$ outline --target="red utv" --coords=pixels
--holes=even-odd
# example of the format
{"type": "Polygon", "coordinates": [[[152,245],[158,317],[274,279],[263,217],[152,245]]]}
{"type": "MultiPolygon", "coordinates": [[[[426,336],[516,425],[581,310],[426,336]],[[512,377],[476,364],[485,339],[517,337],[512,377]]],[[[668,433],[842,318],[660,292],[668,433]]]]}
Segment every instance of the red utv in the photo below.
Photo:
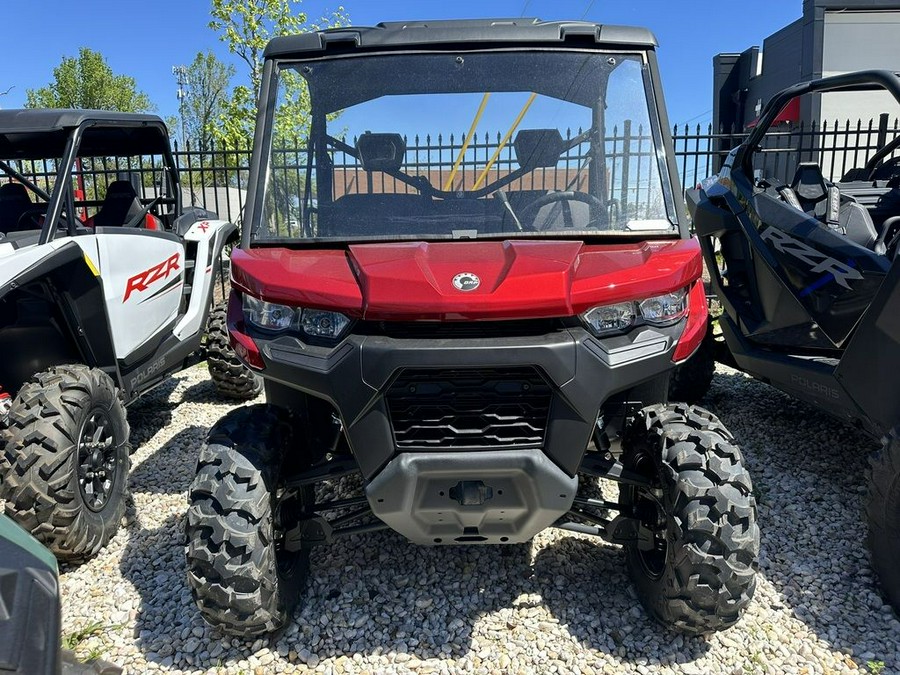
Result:
{"type": "Polygon", "coordinates": [[[685,633],[700,634],[732,625],[752,598],[759,540],[752,486],[733,438],[714,416],[699,408],[666,403],[669,370],[692,354],[702,339],[707,319],[698,243],[689,236],[660,87],[653,35],[642,28],[525,20],[389,24],[275,39],[267,48],[243,241],[232,257],[231,338],[241,358],[264,378],[268,404],[234,410],[211,430],[192,485],[187,525],[189,582],[205,619],[231,633],[247,636],[280,629],[299,595],[311,548],[344,536],[391,528],[418,545],[524,543],[551,525],[622,544],[641,599],[653,617],[685,633]],[[291,148],[282,113],[307,94],[312,108],[303,152],[291,148]],[[335,500],[317,499],[315,485],[353,472],[362,476],[363,494],[335,500]],[[617,501],[585,496],[584,486],[600,477],[619,484],[617,501]],[[447,149],[450,130],[468,129],[457,144],[447,149]]]}

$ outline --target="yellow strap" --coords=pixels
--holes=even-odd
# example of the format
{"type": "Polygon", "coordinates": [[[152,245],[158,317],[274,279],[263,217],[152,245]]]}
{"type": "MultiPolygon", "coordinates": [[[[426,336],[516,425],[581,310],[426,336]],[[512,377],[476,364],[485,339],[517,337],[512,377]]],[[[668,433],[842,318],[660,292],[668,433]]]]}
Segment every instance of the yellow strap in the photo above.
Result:
{"type": "Polygon", "coordinates": [[[491,93],[489,92],[484,94],[475,116],[454,164],[443,188],[445,192],[450,190],[457,171],[467,149],[475,133],[477,125],[483,113],[491,93]]]}
{"type": "Polygon", "coordinates": [[[536,97],[536,93],[531,93],[524,106],[508,131],[501,141],[493,155],[474,184],[473,189],[477,189],[487,175],[489,171],[498,158],[501,152],[510,139],[527,112],[536,97]]]}

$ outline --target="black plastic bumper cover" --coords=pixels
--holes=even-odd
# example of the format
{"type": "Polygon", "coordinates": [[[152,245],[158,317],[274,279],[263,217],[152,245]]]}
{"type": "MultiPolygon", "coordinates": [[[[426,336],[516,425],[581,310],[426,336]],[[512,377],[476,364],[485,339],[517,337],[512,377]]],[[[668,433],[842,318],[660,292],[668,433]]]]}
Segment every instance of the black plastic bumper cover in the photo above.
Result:
{"type": "MultiPolygon", "coordinates": [[[[331,402],[341,417],[350,446],[365,479],[370,480],[398,454],[385,395],[402,370],[412,368],[457,369],[534,367],[552,389],[547,427],[544,434],[543,453],[567,475],[574,478],[589,442],[601,407],[609,397],[662,374],[673,367],[672,356],[676,342],[684,326],[683,322],[667,328],[638,327],[626,335],[599,340],[580,328],[565,328],[545,335],[473,340],[439,339],[400,339],[391,337],[351,335],[335,348],[308,346],[290,335],[267,339],[257,334],[252,335],[264,359],[268,402],[279,405],[279,388],[296,389],[331,402]]],[[[466,451],[498,450],[486,444],[483,448],[467,446],[466,451]]]]}

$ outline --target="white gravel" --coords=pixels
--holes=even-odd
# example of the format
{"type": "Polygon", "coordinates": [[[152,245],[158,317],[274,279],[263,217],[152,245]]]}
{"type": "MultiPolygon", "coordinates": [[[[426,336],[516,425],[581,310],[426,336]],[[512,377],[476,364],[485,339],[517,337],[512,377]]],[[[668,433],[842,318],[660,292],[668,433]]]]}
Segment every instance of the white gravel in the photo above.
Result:
{"type": "Polygon", "coordinates": [[[232,407],[216,398],[201,366],[175,378],[129,408],[134,446],[131,521],[95,560],[61,571],[64,634],[100,621],[101,631],[81,643],[77,653],[100,655],[125,667],[127,672],[260,673],[313,671],[323,673],[729,673],[900,673],[900,622],[881,598],[869,566],[862,509],[866,456],[876,447],[872,440],[761,384],[721,367],[705,405],[719,414],[741,443],[759,496],[763,544],[757,597],[739,625],[707,640],[683,638],[650,621],[634,598],[620,548],[551,528],[527,546],[419,548],[388,532],[353,537],[313,553],[310,584],[292,623],[280,638],[249,643],[225,637],[203,623],[190,597],[184,571],[183,520],[197,452],[207,428],[232,407]]]}

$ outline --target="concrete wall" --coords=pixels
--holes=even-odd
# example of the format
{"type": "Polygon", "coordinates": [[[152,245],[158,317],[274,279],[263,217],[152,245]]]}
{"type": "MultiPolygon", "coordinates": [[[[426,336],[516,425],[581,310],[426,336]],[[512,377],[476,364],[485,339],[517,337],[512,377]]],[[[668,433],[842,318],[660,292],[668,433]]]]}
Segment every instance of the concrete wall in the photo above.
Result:
{"type": "MultiPolygon", "coordinates": [[[[828,76],[856,70],[871,69],[900,69],[900,10],[883,11],[826,12],[824,23],[824,45],[822,63],[822,75],[828,76]]],[[[900,108],[891,95],[885,92],[860,93],[832,92],[821,96],[821,119],[830,121],[861,120],[864,126],[872,119],[877,120],[881,112],[888,112],[894,119],[900,112],[900,108]]]]}

